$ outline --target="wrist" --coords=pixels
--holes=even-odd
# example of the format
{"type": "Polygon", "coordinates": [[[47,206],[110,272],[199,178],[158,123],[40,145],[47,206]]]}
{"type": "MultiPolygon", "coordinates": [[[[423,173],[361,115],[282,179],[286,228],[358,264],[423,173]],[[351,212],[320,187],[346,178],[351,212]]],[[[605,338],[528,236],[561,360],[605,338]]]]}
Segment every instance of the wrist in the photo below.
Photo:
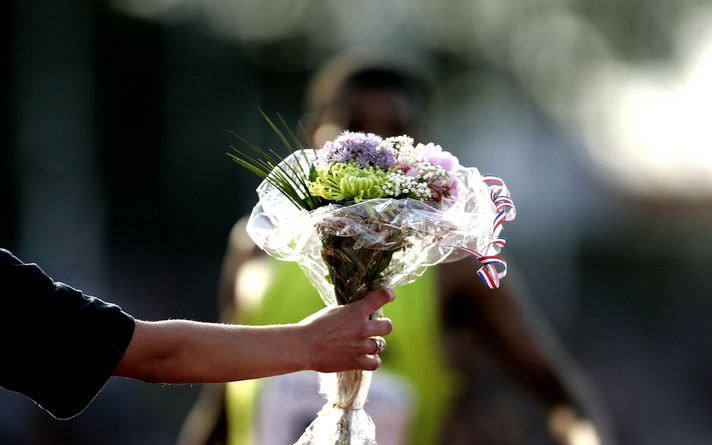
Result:
{"type": "Polygon", "coordinates": [[[304,324],[296,324],[292,325],[289,325],[287,332],[288,337],[292,340],[290,343],[291,345],[289,353],[294,357],[296,369],[297,371],[310,370],[315,369],[313,351],[310,345],[310,338],[308,325],[304,324]]]}

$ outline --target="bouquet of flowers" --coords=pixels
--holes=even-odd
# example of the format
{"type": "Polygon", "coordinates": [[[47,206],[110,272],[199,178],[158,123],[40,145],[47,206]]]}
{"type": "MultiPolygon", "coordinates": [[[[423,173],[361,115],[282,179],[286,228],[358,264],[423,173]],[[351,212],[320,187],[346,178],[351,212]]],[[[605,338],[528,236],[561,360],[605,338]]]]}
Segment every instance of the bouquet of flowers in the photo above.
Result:
{"type": "MultiPolygon", "coordinates": [[[[412,282],[429,266],[473,255],[483,264],[477,273],[488,288],[496,288],[506,273],[506,262],[497,255],[506,242],[500,235],[503,222],[515,219],[515,210],[507,188],[499,177],[481,175],[476,168],[462,167],[455,156],[434,144],[415,144],[412,138],[403,136],[384,139],[374,134],[345,132],[317,150],[306,148],[281,119],[282,129],[265,116],[287,150],[284,156],[273,150],[265,150],[236,135],[256,153],[250,157],[234,147],[235,153],[227,153],[238,163],[264,179],[257,190],[259,201],[249,218],[247,231],[259,247],[278,259],[297,262],[318,291],[325,304],[349,304],[361,298],[369,291],[382,286],[394,287],[412,282]]],[[[375,426],[363,409],[370,383],[371,371],[354,370],[320,376],[321,391],[328,400],[314,421],[296,444],[375,445],[375,426]]]]}

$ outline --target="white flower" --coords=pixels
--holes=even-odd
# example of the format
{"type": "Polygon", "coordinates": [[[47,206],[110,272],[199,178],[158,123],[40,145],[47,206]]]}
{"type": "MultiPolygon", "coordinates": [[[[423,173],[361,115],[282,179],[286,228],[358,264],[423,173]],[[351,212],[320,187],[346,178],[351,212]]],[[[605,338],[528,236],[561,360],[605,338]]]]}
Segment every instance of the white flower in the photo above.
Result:
{"type": "Polygon", "coordinates": [[[422,200],[429,198],[431,196],[431,192],[427,184],[428,183],[421,182],[416,178],[406,175],[399,171],[388,173],[388,180],[382,187],[383,191],[389,196],[396,198],[405,196],[410,198],[422,200]]]}

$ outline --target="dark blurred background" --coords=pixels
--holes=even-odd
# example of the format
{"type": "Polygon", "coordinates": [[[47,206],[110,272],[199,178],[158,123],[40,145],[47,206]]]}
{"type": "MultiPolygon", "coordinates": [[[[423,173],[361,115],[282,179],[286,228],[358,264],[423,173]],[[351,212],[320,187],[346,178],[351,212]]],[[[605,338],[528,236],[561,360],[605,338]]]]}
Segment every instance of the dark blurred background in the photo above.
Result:
{"type": "MultiPolygon", "coordinates": [[[[518,207],[519,219],[506,227],[514,280],[524,288],[596,387],[623,445],[712,444],[712,147],[712,3],[692,0],[553,0],[340,2],[331,0],[164,0],[62,1],[15,0],[0,3],[3,105],[0,123],[0,244],[25,260],[40,263],[51,276],[120,305],[138,318],[216,319],[216,282],[229,228],[256,203],[256,180],[225,157],[226,146],[235,142],[226,128],[266,145],[274,140],[258,113],[258,106],[295,124],[302,114],[305,88],[313,72],[331,56],[351,47],[376,47],[403,60],[428,79],[434,90],[427,104],[428,134],[465,163],[506,178],[518,207]]],[[[169,387],[114,378],[81,417],[59,423],[16,394],[0,392],[0,444],[172,444],[199,388],[191,386],[169,387]]]]}

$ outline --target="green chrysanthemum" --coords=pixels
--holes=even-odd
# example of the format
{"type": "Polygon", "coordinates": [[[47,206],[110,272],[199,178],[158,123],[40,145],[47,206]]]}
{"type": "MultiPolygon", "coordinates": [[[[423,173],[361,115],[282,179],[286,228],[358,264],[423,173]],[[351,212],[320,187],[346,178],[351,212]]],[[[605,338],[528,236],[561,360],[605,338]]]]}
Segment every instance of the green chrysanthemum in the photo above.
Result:
{"type": "Polygon", "coordinates": [[[383,185],[388,181],[387,172],[371,167],[360,168],[354,161],[346,163],[337,163],[326,169],[317,169],[315,177],[310,185],[310,193],[328,200],[336,201],[345,200],[351,200],[358,202],[364,199],[379,198],[385,196],[383,185]]]}

